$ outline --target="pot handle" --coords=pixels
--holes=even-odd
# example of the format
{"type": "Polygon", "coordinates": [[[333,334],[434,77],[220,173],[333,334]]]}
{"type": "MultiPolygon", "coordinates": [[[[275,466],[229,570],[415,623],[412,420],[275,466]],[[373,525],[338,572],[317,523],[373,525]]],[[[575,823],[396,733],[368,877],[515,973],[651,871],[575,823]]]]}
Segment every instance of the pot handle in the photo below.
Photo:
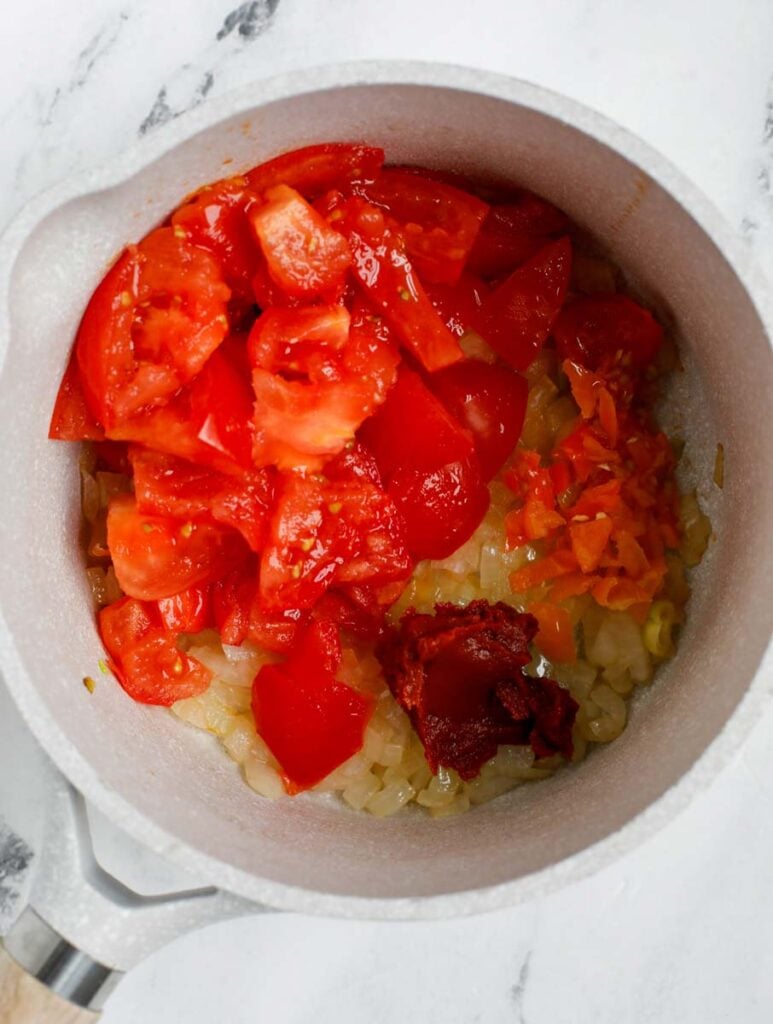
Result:
{"type": "Polygon", "coordinates": [[[98,1020],[100,1013],[81,1008],[53,991],[16,963],[4,948],[0,948],[0,1024],[89,1024],[98,1020]]]}
{"type": "Polygon", "coordinates": [[[92,958],[69,943],[28,906],[22,913],[4,940],[0,941],[0,1024],[85,1024],[98,1020],[103,1003],[122,975],[92,958]]]}

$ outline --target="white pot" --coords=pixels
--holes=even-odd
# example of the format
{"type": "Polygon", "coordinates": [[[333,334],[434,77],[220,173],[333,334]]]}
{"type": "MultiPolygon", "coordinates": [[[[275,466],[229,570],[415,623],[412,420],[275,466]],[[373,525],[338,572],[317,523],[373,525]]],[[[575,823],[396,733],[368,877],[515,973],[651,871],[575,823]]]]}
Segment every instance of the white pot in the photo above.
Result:
{"type": "Polygon", "coordinates": [[[371,63],[303,72],[256,84],[166,125],[119,160],[50,191],[22,212],[2,242],[0,429],[5,470],[0,496],[1,646],[3,674],[31,729],[58,766],[93,803],[133,836],[223,888],[277,907],[339,915],[419,918],[479,911],[523,900],[599,868],[638,843],[699,793],[743,740],[771,685],[771,663],[758,671],[771,629],[773,431],[769,422],[773,367],[762,312],[762,285],[752,285],[739,244],[695,188],[646,145],[576,103],[515,80],[470,70],[425,64],[371,63]],[[621,739],[546,783],[528,785],[460,817],[434,821],[417,811],[380,821],[317,795],[270,803],[249,790],[216,742],[160,711],[135,704],[106,676],[90,696],[81,679],[94,674],[101,652],[77,540],[80,520],[76,447],[45,440],[50,411],[79,317],[94,286],[124,241],[138,239],[195,187],[297,146],[326,140],[362,140],[384,146],[390,161],[418,163],[513,179],[552,199],[599,238],[648,298],[674,320],[686,369],[674,386],[668,418],[685,432],[693,475],[709,502],[716,539],[694,581],[695,591],[678,654],[637,702],[621,739]],[[716,441],[727,452],[724,492],[710,483],[716,441]]]}

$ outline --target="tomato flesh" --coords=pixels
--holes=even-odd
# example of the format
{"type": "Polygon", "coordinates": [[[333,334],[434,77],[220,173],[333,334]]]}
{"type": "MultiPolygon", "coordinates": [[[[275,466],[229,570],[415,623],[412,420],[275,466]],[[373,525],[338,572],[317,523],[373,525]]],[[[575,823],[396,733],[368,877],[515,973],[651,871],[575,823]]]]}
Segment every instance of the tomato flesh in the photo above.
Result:
{"type": "Polygon", "coordinates": [[[406,252],[405,242],[399,232],[388,226],[382,211],[358,198],[353,198],[334,208],[329,217],[347,234],[352,252],[354,273],[369,300],[393,328],[401,343],[430,371],[449,365],[463,356],[458,343],[436,311],[413,268],[406,252]]]}
{"type": "Polygon", "coordinates": [[[340,665],[341,651],[337,628],[330,622],[317,622],[309,626],[284,664],[262,667],[253,684],[252,707],[257,730],[278,761],[284,773],[288,792],[295,793],[315,785],[361,748],[365,729],[373,708],[373,697],[357,691],[335,679],[334,673],[340,665]]]}
{"type": "Polygon", "coordinates": [[[545,341],[565,299],[571,267],[571,245],[567,237],[548,243],[485,298],[476,318],[476,328],[492,348],[516,370],[525,370],[532,363],[545,341]]]}
{"type": "Polygon", "coordinates": [[[278,497],[271,525],[270,541],[263,552],[260,569],[260,597],[264,610],[280,611],[286,608],[309,609],[333,583],[381,583],[407,577],[412,567],[406,547],[403,523],[391,498],[378,487],[367,481],[327,482],[291,474],[285,479],[278,497]]]}
{"type": "Polygon", "coordinates": [[[210,605],[210,591],[208,585],[196,585],[169,597],[160,599],[157,603],[161,620],[165,630],[174,634],[185,633],[197,633],[209,625],[211,616],[210,605]]]}
{"type": "Polygon", "coordinates": [[[265,257],[269,274],[280,289],[289,296],[309,299],[334,296],[342,289],[352,259],[345,237],[328,225],[324,218],[293,189],[282,185],[268,191],[267,196],[268,202],[251,213],[250,222],[265,257]]]}
{"type": "Polygon", "coordinates": [[[143,515],[138,510],[133,496],[121,495],[112,499],[108,508],[107,525],[108,545],[119,584],[125,593],[142,600],[156,600],[174,595],[189,587],[215,579],[244,559],[247,549],[238,533],[216,524],[186,521],[170,517],[143,515]]]}
{"type": "Polygon", "coordinates": [[[479,230],[488,212],[488,204],[468,192],[425,176],[421,172],[388,168],[383,170],[374,183],[362,187],[358,190],[372,204],[386,210],[399,224],[405,241],[407,253],[423,283],[456,284],[459,279],[479,230]]]}
{"type": "Polygon", "coordinates": [[[403,367],[385,403],[360,431],[360,439],[373,454],[387,490],[405,521],[408,549],[415,558],[444,558],[467,540],[484,516],[488,506],[489,496],[472,442],[462,428],[414,372],[403,367]]]}
{"type": "Polygon", "coordinates": [[[254,193],[247,189],[243,177],[217,182],[202,189],[173,213],[171,220],[173,226],[194,244],[210,252],[218,262],[226,282],[235,294],[241,297],[251,297],[251,280],[257,266],[259,251],[247,219],[250,210],[258,201],[254,193]]]}
{"type": "Polygon", "coordinates": [[[173,517],[183,520],[213,521],[238,530],[253,551],[260,551],[265,543],[274,494],[274,474],[266,470],[245,471],[241,476],[228,475],[158,451],[133,447],[130,451],[137,508],[140,513],[173,517]]]}
{"type": "Polygon", "coordinates": [[[258,318],[249,339],[249,350],[253,365],[252,380],[255,397],[255,431],[253,458],[256,465],[276,465],[281,469],[316,469],[353,439],[356,429],[384,398],[395,377],[399,356],[389,344],[382,342],[367,322],[352,323],[345,307],[321,305],[300,309],[269,309],[258,318]]]}
{"type": "Polygon", "coordinates": [[[515,447],[522,431],[528,394],[528,386],[524,377],[501,365],[491,365],[480,360],[468,359],[439,371],[428,378],[429,387],[456,419],[471,432],[484,480],[490,480],[497,473],[515,447]]]}
{"type": "Polygon", "coordinates": [[[99,616],[99,632],[109,657],[111,666],[123,688],[132,699],[141,703],[168,706],[179,700],[195,696],[208,688],[212,673],[200,663],[177,648],[174,634],[167,631],[160,620],[158,608],[130,597],[126,597],[101,609],[99,616]]]}
{"type": "Polygon", "coordinates": [[[76,341],[76,351],[84,392],[91,412],[107,430],[146,407],[158,406],[197,374],[228,333],[227,304],[230,293],[212,256],[187,240],[176,236],[173,227],[156,229],[138,245],[125,250],[97,288],[85,312],[76,341]]]}

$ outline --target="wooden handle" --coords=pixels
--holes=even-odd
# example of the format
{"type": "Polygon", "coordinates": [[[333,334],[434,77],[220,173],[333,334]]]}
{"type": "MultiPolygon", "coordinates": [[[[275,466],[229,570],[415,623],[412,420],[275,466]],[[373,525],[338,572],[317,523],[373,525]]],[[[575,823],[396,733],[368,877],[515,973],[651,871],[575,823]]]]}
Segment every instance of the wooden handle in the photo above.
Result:
{"type": "Polygon", "coordinates": [[[0,945],[0,1024],[89,1024],[99,1019],[99,1014],[76,1006],[55,994],[21,968],[0,945]]]}

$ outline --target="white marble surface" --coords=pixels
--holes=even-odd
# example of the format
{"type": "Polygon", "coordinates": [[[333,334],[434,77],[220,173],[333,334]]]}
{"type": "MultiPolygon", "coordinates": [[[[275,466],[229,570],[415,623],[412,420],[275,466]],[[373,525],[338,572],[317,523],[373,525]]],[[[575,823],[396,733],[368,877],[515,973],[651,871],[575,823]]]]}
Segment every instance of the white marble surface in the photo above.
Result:
{"type": "MultiPolygon", "coordinates": [[[[358,0],[281,0],[271,18],[264,0],[244,4],[232,15],[234,0],[28,0],[23,4],[0,2],[0,224],[31,195],[64,176],[130,146],[139,133],[213,95],[275,72],[334,60],[376,57],[413,57],[474,65],[520,76],[569,94],[618,120],[665,153],[701,186],[773,274],[773,8],[771,0],[358,0]]],[[[645,1024],[712,1024],[725,1021],[764,1024],[773,1017],[773,728],[772,709],[733,764],[698,803],[640,850],[601,874],[544,901],[482,918],[423,925],[348,923],[269,915],[229,922],[181,939],[130,973],[109,1003],[104,1024],[219,1023],[344,1024],[441,1021],[445,1024],[645,1024]]]]}

